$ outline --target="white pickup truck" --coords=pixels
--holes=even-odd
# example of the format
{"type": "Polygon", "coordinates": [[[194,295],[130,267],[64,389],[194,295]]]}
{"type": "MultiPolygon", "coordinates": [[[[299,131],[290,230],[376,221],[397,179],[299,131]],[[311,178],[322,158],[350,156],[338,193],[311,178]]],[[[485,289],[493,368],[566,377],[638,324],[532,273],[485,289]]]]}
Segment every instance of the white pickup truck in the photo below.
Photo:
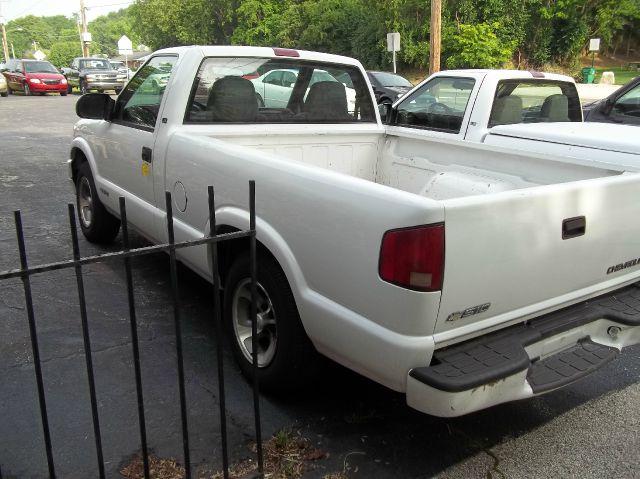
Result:
{"type": "Polygon", "coordinates": [[[389,109],[382,108],[385,123],[420,130],[425,136],[497,145],[512,149],[591,161],[604,166],[614,164],[631,171],[640,171],[640,144],[635,140],[637,132],[631,125],[583,124],[582,108],[574,80],[568,76],[546,73],[511,70],[449,70],[433,74],[400,99],[389,109]]]}
{"type": "Polygon", "coordinates": [[[392,123],[420,129],[434,137],[477,142],[483,142],[487,134],[496,126],[526,123],[569,122],[583,122],[581,104],[574,80],[570,77],[558,74],[512,70],[463,70],[442,71],[432,74],[395,103],[389,119],[392,123]]]}
{"type": "MultiPolygon", "coordinates": [[[[259,381],[268,391],[278,391],[310,379],[318,352],[392,389],[405,393],[409,406],[437,416],[457,416],[497,404],[549,392],[581,378],[614,358],[622,348],[640,342],[640,205],[640,175],[555,158],[513,152],[485,145],[432,138],[413,127],[383,126],[364,70],[358,60],[321,53],[258,47],[177,47],[154,52],[115,101],[106,94],[90,94],[79,98],[69,163],[70,178],[75,186],[81,230],[91,242],[108,242],[118,234],[118,196],[126,197],[129,223],[152,241],[166,241],[165,191],[172,192],[177,241],[201,238],[208,233],[207,185],[215,186],[218,233],[249,228],[247,181],[256,180],[259,296],[258,313],[259,381]],[[260,107],[251,78],[274,69],[297,71],[285,107],[260,107]],[[143,88],[151,76],[171,70],[166,88],[156,91],[143,88]],[[348,108],[347,89],[355,93],[354,109],[348,108]],[[331,76],[313,84],[315,70],[331,76]]],[[[251,344],[248,299],[248,253],[243,243],[222,247],[217,271],[224,286],[224,318],[233,351],[244,373],[250,375],[251,344]]],[[[205,246],[180,250],[180,260],[204,277],[212,280],[205,246]]]]}

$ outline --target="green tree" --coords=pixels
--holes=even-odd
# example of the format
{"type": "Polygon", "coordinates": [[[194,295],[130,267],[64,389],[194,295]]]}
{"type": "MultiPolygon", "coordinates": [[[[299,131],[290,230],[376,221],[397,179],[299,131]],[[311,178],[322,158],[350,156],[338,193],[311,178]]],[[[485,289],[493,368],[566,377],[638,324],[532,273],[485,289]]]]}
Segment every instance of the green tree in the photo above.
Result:
{"type": "Polygon", "coordinates": [[[54,43],[49,50],[48,60],[54,65],[59,68],[69,66],[73,58],[83,55],[79,40],[77,41],[63,41],[54,43]]]}
{"type": "Polygon", "coordinates": [[[134,28],[134,19],[129,11],[130,7],[126,9],[122,9],[116,12],[112,12],[107,15],[102,16],[89,23],[88,29],[92,34],[92,43],[91,48],[92,52],[105,54],[111,56],[117,55],[118,51],[117,42],[125,34],[131,40],[134,46],[141,44],[139,35],[134,28]]]}
{"type": "Polygon", "coordinates": [[[238,45],[297,47],[297,41],[302,27],[299,4],[291,0],[246,0],[241,2],[237,10],[237,24],[231,37],[231,43],[238,45]]]}
{"type": "Polygon", "coordinates": [[[458,25],[458,32],[454,34],[450,42],[451,54],[448,58],[446,63],[449,68],[497,68],[501,66],[510,58],[513,51],[513,46],[505,45],[504,42],[499,40],[495,32],[500,27],[498,23],[493,25],[483,24],[471,25],[463,24],[458,25]]]}
{"type": "Polygon", "coordinates": [[[178,2],[171,0],[138,0],[128,10],[133,18],[133,31],[139,35],[142,42],[154,49],[172,46],[195,44],[228,44],[235,27],[236,12],[238,5],[238,0],[182,0],[178,2]]]}

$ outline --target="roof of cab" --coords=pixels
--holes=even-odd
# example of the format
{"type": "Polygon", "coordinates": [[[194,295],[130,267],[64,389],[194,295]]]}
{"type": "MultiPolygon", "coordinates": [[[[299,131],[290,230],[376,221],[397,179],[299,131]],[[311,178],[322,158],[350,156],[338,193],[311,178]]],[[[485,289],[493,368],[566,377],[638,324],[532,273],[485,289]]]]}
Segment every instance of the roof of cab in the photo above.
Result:
{"type": "Polygon", "coordinates": [[[195,46],[173,47],[155,51],[151,56],[158,54],[164,54],[168,53],[182,55],[191,51],[197,51],[204,57],[232,57],[230,56],[241,57],[276,58],[292,58],[303,60],[317,61],[360,66],[360,61],[349,57],[331,54],[301,50],[283,49],[279,49],[268,47],[240,46],[203,46],[193,45],[195,46]],[[295,51],[299,56],[292,56],[281,54],[287,51],[295,51]],[[282,52],[277,55],[276,50],[282,52]]]}

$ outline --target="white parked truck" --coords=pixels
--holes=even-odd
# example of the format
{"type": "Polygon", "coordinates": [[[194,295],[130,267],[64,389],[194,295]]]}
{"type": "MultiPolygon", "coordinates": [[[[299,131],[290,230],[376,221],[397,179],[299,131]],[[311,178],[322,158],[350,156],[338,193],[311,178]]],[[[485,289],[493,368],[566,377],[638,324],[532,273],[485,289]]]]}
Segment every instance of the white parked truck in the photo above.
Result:
{"type": "Polygon", "coordinates": [[[579,95],[573,79],[563,75],[513,70],[450,70],[436,73],[427,78],[383,113],[386,124],[420,131],[425,136],[454,140],[486,143],[513,149],[590,161],[600,164],[615,164],[637,172],[640,168],[640,149],[632,127],[619,125],[592,125],[584,123],[579,95]]]}
{"type": "MultiPolygon", "coordinates": [[[[498,147],[433,138],[414,128],[383,125],[365,71],[356,59],[320,53],[259,47],[197,46],[159,50],[142,66],[115,101],[106,94],[89,94],[79,99],[68,170],[76,191],[81,229],[90,242],[108,242],[118,234],[118,196],[126,197],[129,223],[153,242],[167,241],[165,191],[172,192],[176,241],[201,238],[209,232],[207,186],[215,186],[218,233],[249,228],[247,182],[256,180],[258,259],[258,374],[263,388],[277,392],[310,378],[317,352],[392,389],[405,393],[409,406],[437,416],[458,416],[497,404],[549,392],[584,377],[612,359],[625,347],[640,342],[640,229],[639,214],[640,177],[617,168],[505,150],[498,147]],[[298,71],[285,107],[260,107],[251,78],[275,69],[298,71]],[[165,90],[154,91],[143,88],[148,76],[171,70],[165,90]],[[310,83],[315,71],[328,72],[334,80],[310,83]],[[347,89],[355,91],[355,109],[348,108],[347,89]]],[[[212,274],[205,246],[179,249],[179,259],[207,279],[218,273],[224,288],[224,319],[233,351],[244,373],[251,375],[248,251],[242,243],[221,243],[219,264],[212,274]]]]}
{"type": "Polygon", "coordinates": [[[570,77],[558,74],[513,70],[463,70],[440,71],[431,75],[395,103],[389,119],[390,123],[421,130],[433,137],[476,142],[483,142],[487,134],[496,126],[503,125],[557,122],[583,122],[581,104],[574,80],[570,77]]]}

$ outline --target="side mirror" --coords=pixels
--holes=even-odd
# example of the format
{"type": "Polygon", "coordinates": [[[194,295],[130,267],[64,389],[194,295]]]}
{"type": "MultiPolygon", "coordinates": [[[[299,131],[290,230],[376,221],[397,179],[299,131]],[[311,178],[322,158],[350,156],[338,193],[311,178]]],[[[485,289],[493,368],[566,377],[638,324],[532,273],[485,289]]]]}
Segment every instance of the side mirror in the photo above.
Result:
{"type": "Polygon", "coordinates": [[[611,98],[607,98],[604,102],[601,109],[601,113],[607,116],[611,114],[615,101],[611,98]]]}
{"type": "Polygon", "coordinates": [[[383,103],[378,105],[378,109],[381,119],[382,123],[387,124],[389,121],[391,117],[391,104],[385,103],[383,103]]]}
{"type": "Polygon", "coordinates": [[[76,104],[76,114],[81,118],[110,121],[114,110],[115,102],[108,94],[102,93],[89,93],[80,97],[76,104]]]}

